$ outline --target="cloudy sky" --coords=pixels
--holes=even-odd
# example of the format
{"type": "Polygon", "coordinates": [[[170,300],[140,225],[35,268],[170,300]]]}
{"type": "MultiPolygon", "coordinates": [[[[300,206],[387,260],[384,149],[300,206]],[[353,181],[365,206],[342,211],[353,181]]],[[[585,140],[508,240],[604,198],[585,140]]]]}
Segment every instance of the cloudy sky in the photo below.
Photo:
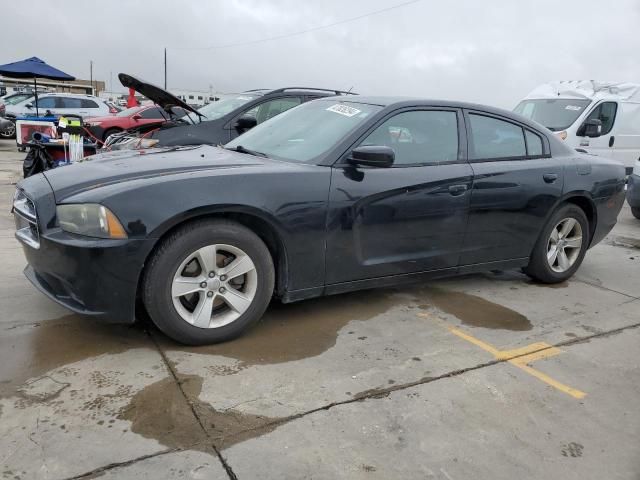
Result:
{"type": "Polygon", "coordinates": [[[405,95],[475,101],[510,108],[536,85],[553,79],[590,79],[640,82],[640,35],[636,32],[640,21],[640,0],[619,0],[608,2],[589,0],[420,0],[394,9],[305,34],[263,42],[258,41],[323,26],[400,4],[403,0],[276,0],[104,1],[32,0],[28,9],[15,2],[3,3],[0,64],[35,55],[79,78],[89,78],[89,61],[94,60],[94,77],[113,83],[114,90],[121,90],[116,73],[125,71],[161,85],[163,81],[163,47],[168,47],[168,87],[226,92],[291,85],[350,89],[363,94],[405,95]]]}

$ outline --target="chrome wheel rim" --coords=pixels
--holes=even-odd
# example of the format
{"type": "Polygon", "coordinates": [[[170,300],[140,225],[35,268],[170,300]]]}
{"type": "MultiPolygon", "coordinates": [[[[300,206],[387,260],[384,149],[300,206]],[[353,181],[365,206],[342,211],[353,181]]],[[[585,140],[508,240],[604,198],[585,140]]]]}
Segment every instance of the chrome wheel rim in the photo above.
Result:
{"type": "Polygon", "coordinates": [[[576,261],[582,249],[583,237],[582,227],[576,219],[572,218],[565,218],[558,223],[553,229],[549,238],[547,248],[547,259],[549,267],[556,273],[563,273],[570,269],[576,261]]]}
{"type": "Polygon", "coordinates": [[[2,136],[8,138],[10,138],[14,136],[16,132],[15,124],[12,123],[12,125],[5,129],[3,133],[2,131],[2,136]]]}
{"type": "Polygon", "coordinates": [[[171,293],[174,307],[182,319],[191,325],[200,328],[218,328],[229,324],[236,320],[250,307],[256,294],[258,278],[255,264],[245,252],[235,246],[224,244],[215,244],[200,248],[186,257],[177,269],[172,280],[171,293]]]}

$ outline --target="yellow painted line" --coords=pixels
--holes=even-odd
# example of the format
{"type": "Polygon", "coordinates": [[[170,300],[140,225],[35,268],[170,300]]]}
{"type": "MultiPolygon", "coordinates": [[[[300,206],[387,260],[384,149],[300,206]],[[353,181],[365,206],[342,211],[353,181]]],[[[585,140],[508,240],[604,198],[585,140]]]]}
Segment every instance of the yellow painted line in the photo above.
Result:
{"type": "Polygon", "coordinates": [[[548,358],[562,353],[562,350],[543,342],[534,343],[530,345],[520,348],[511,350],[499,350],[491,345],[455,327],[448,326],[449,331],[455,335],[475,345],[492,354],[496,359],[506,361],[562,392],[571,396],[577,399],[581,399],[585,397],[586,393],[568,386],[527,365],[537,360],[548,358]]]}

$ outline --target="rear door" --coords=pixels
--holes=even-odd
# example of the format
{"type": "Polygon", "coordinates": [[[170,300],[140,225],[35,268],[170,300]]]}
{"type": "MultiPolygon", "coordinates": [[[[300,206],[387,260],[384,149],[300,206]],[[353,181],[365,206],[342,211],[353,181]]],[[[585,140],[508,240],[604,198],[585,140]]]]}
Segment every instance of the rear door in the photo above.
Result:
{"type": "Polygon", "coordinates": [[[331,184],[327,239],[326,272],[326,285],[386,276],[453,268],[457,266],[467,221],[471,182],[471,168],[466,161],[466,143],[461,111],[454,108],[420,108],[416,107],[390,113],[369,130],[352,148],[362,145],[382,145],[391,147],[395,153],[395,164],[389,168],[354,167],[346,162],[347,152],[343,159],[333,167],[331,184]]]}
{"type": "Polygon", "coordinates": [[[469,221],[460,260],[460,266],[498,261],[519,259],[528,257],[551,208],[562,194],[563,184],[563,166],[558,159],[551,158],[547,139],[532,129],[507,118],[485,112],[466,110],[465,117],[468,135],[469,162],[473,170],[473,187],[471,191],[469,221]]]}

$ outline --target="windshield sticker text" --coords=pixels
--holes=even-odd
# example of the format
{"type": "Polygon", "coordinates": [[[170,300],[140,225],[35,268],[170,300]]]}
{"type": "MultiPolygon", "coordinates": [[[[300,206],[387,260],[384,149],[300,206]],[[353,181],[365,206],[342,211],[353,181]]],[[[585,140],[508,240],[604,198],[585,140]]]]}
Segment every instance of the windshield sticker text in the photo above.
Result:
{"type": "Polygon", "coordinates": [[[564,108],[567,110],[575,111],[579,111],[583,108],[582,107],[573,105],[568,105],[564,108]]]}
{"type": "Polygon", "coordinates": [[[343,104],[334,104],[325,110],[343,115],[348,117],[352,117],[356,115],[362,111],[343,104]]]}

